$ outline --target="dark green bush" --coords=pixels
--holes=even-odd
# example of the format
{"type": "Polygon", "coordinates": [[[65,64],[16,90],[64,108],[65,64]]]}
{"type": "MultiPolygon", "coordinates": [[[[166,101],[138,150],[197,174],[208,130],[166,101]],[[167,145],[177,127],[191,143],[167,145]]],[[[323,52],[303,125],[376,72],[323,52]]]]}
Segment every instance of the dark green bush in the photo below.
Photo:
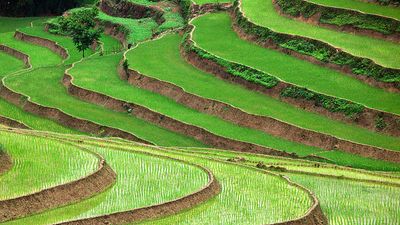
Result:
{"type": "Polygon", "coordinates": [[[314,101],[315,106],[321,106],[331,112],[339,112],[345,114],[346,116],[353,117],[360,113],[364,111],[364,106],[359,104],[348,101],[343,99],[339,99],[335,97],[328,96],[316,93],[306,89],[307,88],[293,87],[294,86],[283,89],[281,92],[281,97],[288,97],[298,99],[302,99],[310,101],[314,101]]]}
{"type": "Polygon", "coordinates": [[[385,128],[387,125],[383,117],[381,116],[377,116],[375,119],[375,126],[376,128],[381,130],[385,128]]]}

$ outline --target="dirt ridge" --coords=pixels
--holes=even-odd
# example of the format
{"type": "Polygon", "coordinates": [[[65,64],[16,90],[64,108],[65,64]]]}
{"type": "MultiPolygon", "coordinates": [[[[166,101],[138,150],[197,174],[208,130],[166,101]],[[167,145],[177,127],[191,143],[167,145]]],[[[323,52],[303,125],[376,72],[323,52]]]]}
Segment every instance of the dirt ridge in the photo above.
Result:
{"type": "MultiPolygon", "coordinates": [[[[103,136],[113,136],[147,144],[153,144],[130,133],[116,128],[115,128],[102,125],[85,119],[74,117],[58,109],[41,105],[30,101],[30,97],[23,95],[12,90],[6,86],[3,79],[0,85],[0,96],[9,102],[20,107],[24,110],[33,114],[47,118],[57,122],[65,126],[81,131],[103,136]]],[[[63,58],[65,59],[69,58],[68,51],[55,42],[50,40],[24,34],[24,33],[17,31],[15,36],[21,40],[30,42],[37,45],[46,47],[53,50],[63,58]]]]}
{"type": "Polygon", "coordinates": [[[62,184],[39,191],[35,193],[11,199],[0,201],[0,222],[4,222],[38,213],[54,208],[81,201],[81,200],[86,199],[96,194],[104,191],[112,185],[113,185],[116,180],[116,174],[100,155],[88,151],[99,159],[98,168],[95,172],[77,180],[62,184]]]}
{"type": "Polygon", "coordinates": [[[112,0],[101,0],[99,8],[105,13],[111,16],[117,17],[137,19],[148,18],[153,17],[157,24],[161,24],[166,21],[162,17],[164,12],[158,8],[154,6],[148,6],[134,3],[134,2],[123,0],[119,1],[118,3],[112,0]]]}
{"type": "Polygon", "coordinates": [[[0,151],[0,177],[4,173],[8,171],[12,168],[13,164],[12,159],[6,152],[2,151],[0,151]]]}
{"type": "MultiPolygon", "coordinates": [[[[311,191],[304,187],[290,180],[288,177],[275,174],[271,172],[255,168],[250,166],[237,164],[235,163],[220,160],[216,159],[211,159],[211,160],[226,164],[231,164],[259,172],[270,175],[278,177],[284,180],[290,185],[300,189],[306,192],[309,196],[313,204],[307,211],[304,215],[299,218],[283,222],[277,224],[287,225],[298,224],[323,225],[327,224],[325,216],[321,210],[319,201],[315,195],[311,191]]],[[[153,146],[149,146],[149,148],[155,148],[156,150],[169,151],[168,148],[159,147],[153,146]]],[[[97,223],[77,223],[71,223],[73,224],[99,224],[97,223]]],[[[114,142],[107,140],[101,140],[107,142],[114,142]]],[[[125,150],[124,149],[117,147],[117,149],[125,150]]],[[[115,224],[120,224],[114,220],[115,224]]],[[[109,221],[100,221],[102,222],[111,222],[109,221]]],[[[163,156],[163,157],[171,158],[167,156],[163,156]]],[[[101,144],[96,143],[97,146],[101,144]]],[[[200,156],[201,159],[205,157],[200,156]]],[[[93,220],[88,222],[95,222],[93,220]]],[[[128,220],[124,222],[129,222],[128,220]]],[[[69,224],[68,222],[64,224],[69,224]]]]}
{"type": "Polygon", "coordinates": [[[13,48],[7,46],[3,44],[0,44],[0,51],[6,52],[5,53],[10,55],[23,61],[26,68],[28,68],[32,67],[31,63],[30,62],[30,57],[26,54],[13,48]]]}
{"type": "Polygon", "coordinates": [[[69,56],[68,51],[62,47],[57,43],[51,40],[45,38],[29,35],[17,30],[14,35],[14,39],[15,37],[18,41],[19,40],[37,45],[48,48],[49,49],[62,57],[64,60],[68,58],[69,56]]]}
{"type": "MultiPolygon", "coordinates": [[[[288,138],[294,138],[289,135],[293,135],[297,138],[292,140],[306,144],[331,150],[332,149],[340,149],[346,152],[372,158],[384,160],[392,162],[400,162],[400,152],[390,150],[366,145],[345,140],[329,135],[305,129],[268,117],[260,117],[269,120],[266,126],[262,126],[262,129],[269,129],[268,132],[270,133],[288,138]],[[277,129],[282,129],[277,133],[277,129]]],[[[248,88],[254,90],[258,90],[257,85],[245,82],[239,78],[235,78],[230,74],[225,72],[225,68],[224,68],[212,61],[200,58],[194,53],[189,53],[188,55],[184,56],[191,64],[202,70],[215,75],[223,79],[226,79],[235,83],[249,85],[248,88]]],[[[240,120],[240,122],[254,122],[254,117],[249,121],[244,121],[240,120]]],[[[253,126],[260,126],[260,124],[254,124],[253,126]]],[[[188,39],[191,40],[190,35],[188,39]]],[[[255,128],[259,130],[259,127],[255,128]]]]}
{"type": "Polygon", "coordinates": [[[296,157],[295,155],[258,145],[231,139],[217,135],[205,129],[179,121],[151,110],[143,106],[117,99],[107,95],[82,88],[72,83],[73,77],[67,73],[64,76],[63,84],[67,87],[69,94],[87,102],[100,105],[115,111],[128,112],[134,116],[172,131],[191,137],[208,145],[211,145],[219,148],[228,149],[245,152],[255,152],[264,154],[275,155],[290,157],[296,157]]]}
{"type": "MultiPolygon", "coordinates": [[[[324,115],[332,119],[338,120],[377,132],[397,137],[400,137],[400,115],[395,114],[367,107],[367,106],[360,104],[364,108],[361,112],[349,117],[340,112],[332,112],[317,103],[317,101],[312,99],[308,100],[300,98],[285,97],[280,94],[287,88],[304,88],[278,79],[277,78],[278,84],[272,88],[268,88],[260,84],[248,81],[240,77],[235,76],[228,72],[228,68],[212,60],[203,58],[199,56],[196,50],[200,49],[215,57],[234,65],[274,77],[274,76],[245,65],[229,61],[216,56],[197,46],[191,37],[192,33],[188,32],[190,36],[186,40],[181,47],[181,55],[189,63],[199,69],[216,76],[226,81],[238,84],[250,90],[258,92],[269,96],[281,101],[288,103],[304,110],[324,115]],[[385,123],[386,126],[382,129],[376,127],[376,122],[377,118],[381,118],[385,123]]],[[[348,100],[335,97],[320,93],[307,89],[308,92],[323,96],[340,100],[348,101],[348,100]]],[[[194,29],[189,25],[189,31],[194,29]]]]}
{"type": "Polygon", "coordinates": [[[0,124],[2,124],[9,127],[13,128],[26,129],[31,129],[30,127],[23,123],[19,121],[3,116],[0,115],[0,124]]]}

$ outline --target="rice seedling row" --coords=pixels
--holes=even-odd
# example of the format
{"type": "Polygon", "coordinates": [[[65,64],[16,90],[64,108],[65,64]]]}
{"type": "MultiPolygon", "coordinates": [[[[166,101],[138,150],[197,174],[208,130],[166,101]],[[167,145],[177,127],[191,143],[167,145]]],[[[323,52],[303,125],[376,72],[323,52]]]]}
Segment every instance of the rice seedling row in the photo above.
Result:
{"type": "MultiPolygon", "coordinates": [[[[208,180],[208,175],[202,170],[196,167],[176,161],[145,154],[138,152],[133,148],[129,151],[120,151],[105,147],[81,146],[103,156],[107,162],[118,175],[116,184],[106,191],[89,199],[85,200],[81,202],[22,219],[11,221],[4,224],[46,224],[104,215],[105,214],[120,212],[173,200],[195,192],[207,184],[208,180]]],[[[51,141],[57,142],[56,139],[51,141]]]]}
{"type": "Polygon", "coordinates": [[[96,171],[99,164],[99,159],[94,155],[90,153],[56,141],[43,138],[28,137],[6,132],[0,132],[0,142],[5,151],[12,157],[13,162],[13,166],[11,170],[0,178],[0,201],[34,193],[42,190],[51,187],[77,180],[96,171]]]}

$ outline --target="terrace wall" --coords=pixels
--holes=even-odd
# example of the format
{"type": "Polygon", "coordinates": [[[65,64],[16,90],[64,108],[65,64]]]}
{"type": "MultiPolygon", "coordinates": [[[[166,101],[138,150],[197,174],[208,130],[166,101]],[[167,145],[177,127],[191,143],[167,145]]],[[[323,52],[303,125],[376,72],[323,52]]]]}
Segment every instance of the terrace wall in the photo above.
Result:
{"type": "MultiPolygon", "coordinates": [[[[253,115],[241,113],[236,110],[235,116],[230,116],[229,119],[235,119],[235,123],[239,123],[252,128],[261,130],[274,135],[290,140],[317,147],[323,148],[328,150],[339,149],[350,153],[372,158],[394,162],[400,162],[400,152],[384,149],[377,147],[365,145],[338,138],[330,135],[317,132],[298,127],[294,125],[283,122],[270,117],[253,115]],[[244,116],[241,119],[238,115],[244,116]]],[[[211,60],[199,57],[194,51],[188,50],[188,46],[197,48],[191,39],[191,34],[188,34],[186,42],[186,49],[182,51],[185,58],[191,63],[197,67],[207,72],[214,74],[220,78],[243,85],[252,90],[260,90],[261,86],[248,82],[229,73],[227,73],[225,68],[211,60]]],[[[277,95],[274,89],[278,90],[289,85],[282,82],[272,89],[272,93],[268,93],[266,88],[262,87],[263,93],[267,93],[273,96],[277,95]]],[[[224,111],[224,114],[231,113],[224,111]]],[[[218,115],[222,112],[219,112],[215,115],[218,115]]],[[[233,109],[231,107],[227,109],[233,109]]]]}
{"type": "Polygon", "coordinates": [[[71,95],[88,102],[100,105],[115,111],[125,112],[129,112],[136,117],[181,134],[192,137],[208,145],[214,146],[219,148],[228,149],[245,152],[252,152],[272,155],[276,155],[290,157],[296,157],[295,155],[269,148],[250,143],[248,143],[231,139],[214,134],[205,129],[179,121],[151,110],[145,107],[118,99],[79,87],[73,83],[72,76],[67,73],[65,73],[63,82],[71,95]]]}
{"type": "Polygon", "coordinates": [[[209,182],[203,187],[201,189],[183,197],[170,201],[158,204],[126,211],[113,213],[95,217],[61,223],[58,224],[76,225],[91,224],[125,224],[144,220],[148,220],[166,216],[176,214],[184,210],[187,210],[208,200],[220,193],[221,187],[217,180],[211,171],[204,167],[195,164],[161,155],[161,158],[165,158],[197,167],[207,173],[209,182]]]}
{"type": "Polygon", "coordinates": [[[10,127],[14,128],[25,129],[32,129],[23,123],[6,117],[4,117],[0,115],[0,124],[10,127]]]}
{"type": "MultiPolygon", "coordinates": [[[[255,71],[262,76],[273,77],[270,75],[241,64],[235,63],[213,56],[214,59],[207,58],[200,56],[199,51],[204,51],[195,45],[191,40],[187,40],[186,47],[181,48],[181,55],[187,62],[200,69],[216,76],[221,79],[238,84],[250,90],[259,92],[295,106],[302,109],[324,115],[330,118],[352,124],[377,132],[381,132],[390,135],[400,137],[400,116],[390,113],[370,108],[342,99],[322,94],[306,89],[307,92],[316,96],[332,100],[345,102],[362,107],[362,110],[351,116],[347,116],[344,112],[333,112],[323,107],[320,103],[313,99],[297,98],[283,96],[284,91],[291,88],[302,89],[301,87],[276,79],[277,85],[271,87],[267,87],[261,84],[251,81],[246,80],[240,76],[236,76],[229,72],[229,68],[221,64],[222,61],[229,65],[236,66],[249,71],[255,71]],[[378,117],[385,121],[386,126],[382,129],[378,129],[376,126],[376,121],[378,117]]],[[[207,53],[210,57],[211,53],[207,53]]]]}
{"type": "Polygon", "coordinates": [[[0,45],[0,51],[2,51],[23,61],[26,67],[29,68],[31,67],[30,59],[29,56],[20,51],[17,50],[9,47],[5,45],[1,44],[0,45]]]}
{"type": "Polygon", "coordinates": [[[26,111],[36,115],[51,119],[65,126],[81,131],[103,136],[112,136],[143,143],[152,144],[135,136],[130,133],[115,128],[109,127],[95,123],[91,121],[73,117],[58,109],[44,106],[30,101],[28,97],[13,91],[5,86],[3,82],[0,85],[0,96],[4,99],[22,108],[26,111]]]}
{"type": "Polygon", "coordinates": [[[13,165],[11,157],[5,152],[4,151],[0,151],[0,176],[4,173],[11,169],[12,165],[13,165]]]}
{"type": "Polygon", "coordinates": [[[23,41],[37,45],[45,47],[56,53],[61,56],[64,60],[68,58],[69,57],[68,52],[67,50],[62,47],[57,43],[51,40],[26,34],[19,31],[16,31],[14,37],[15,38],[19,40],[23,41]]]}
{"type": "Polygon", "coordinates": [[[56,186],[28,195],[0,201],[0,222],[3,222],[23,217],[50,209],[81,201],[94,195],[103,192],[115,182],[117,176],[114,172],[101,157],[97,155],[99,159],[99,168],[93,173],[78,180],[56,186]]]}

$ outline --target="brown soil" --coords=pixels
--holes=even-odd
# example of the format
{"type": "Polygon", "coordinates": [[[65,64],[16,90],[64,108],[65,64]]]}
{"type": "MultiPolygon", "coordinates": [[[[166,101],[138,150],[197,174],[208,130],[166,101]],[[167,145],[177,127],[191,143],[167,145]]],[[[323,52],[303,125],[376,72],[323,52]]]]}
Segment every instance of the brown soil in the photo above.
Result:
{"type": "Polygon", "coordinates": [[[295,157],[291,154],[287,153],[254,144],[231,139],[214,134],[202,128],[179,121],[139,105],[124,101],[99,93],[84,89],[73,84],[71,75],[65,74],[63,82],[71,95],[88,102],[100,105],[115,111],[126,112],[130,111],[131,114],[136,117],[183,135],[189,136],[206,144],[212,146],[224,149],[246,152],[252,152],[264,154],[275,155],[290,157],[295,157]]]}
{"type": "Polygon", "coordinates": [[[203,170],[208,173],[209,180],[208,184],[200,190],[186,196],[167,202],[159,204],[135,209],[127,211],[114,213],[92,218],[88,218],[75,221],[66,222],[61,224],[66,224],[71,225],[78,224],[124,224],[146,220],[148,220],[166,216],[176,214],[184,210],[187,210],[196,206],[214,197],[220,193],[221,189],[220,185],[210,170],[195,164],[189,163],[185,161],[173,159],[169,157],[163,157],[195,166],[203,170]]]}
{"type": "MultiPolygon", "coordinates": [[[[372,86],[384,89],[390,92],[399,93],[400,90],[396,83],[381,82],[371,77],[369,77],[352,73],[352,69],[347,66],[341,66],[336,64],[323,62],[311,56],[299,53],[293,50],[283,48],[275,44],[273,41],[260,39],[257,35],[247,33],[240,28],[236,23],[236,14],[232,11],[231,15],[233,18],[233,28],[240,38],[249,41],[253,42],[257,44],[262,47],[271,49],[276,50],[285,54],[293,56],[302,60],[306,60],[312,63],[317,65],[326,67],[340,72],[344,74],[349,75],[359,80],[372,86]]],[[[297,36],[288,34],[284,34],[295,38],[299,36],[297,36]]],[[[338,52],[342,52],[342,50],[338,48],[335,48],[338,52]]],[[[302,39],[313,40],[309,38],[301,37],[302,39]]],[[[328,44],[325,45],[334,48],[328,44]]],[[[252,23],[251,22],[247,20],[248,23],[252,23]]]]}
{"type": "Polygon", "coordinates": [[[73,117],[61,111],[61,110],[44,106],[38,104],[27,100],[26,101],[27,97],[15,92],[8,88],[2,83],[0,85],[0,96],[9,102],[14,104],[35,115],[41,116],[50,119],[59,123],[63,125],[83,132],[86,132],[101,136],[111,136],[118,137],[138,142],[152,144],[139,138],[127,132],[118,129],[105,126],[86,120],[73,117]]]}
{"type": "Polygon", "coordinates": [[[24,124],[18,121],[5,117],[4,117],[0,115],[0,124],[13,128],[26,129],[31,129],[31,128],[24,124]]]}
{"type": "Polygon", "coordinates": [[[121,41],[120,42],[125,49],[128,45],[127,41],[126,40],[126,35],[123,33],[118,31],[121,30],[118,28],[122,25],[117,24],[107,23],[108,24],[104,24],[105,30],[104,28],[104,33],[113,37],[119,41],[121,41]]]}
{"type": "Polygon", "coordinates": [[[104,191],[112,185],[116,180],[116,175],[112,169],[107,164],[104,160],[99,157],[99,167],[96,172],[78,180],[46,189],[33,194],[11,199],[0,201],[0,222],[3,222],[23,217],[48,210],[54,208],[77,202],[90,197],[96,194],[104,191]]]}
{"type": "MultiPolygon", "coordinates": [[[[325,115],[333,119],[339,120],[357,125],[370,130],[383,133],[394,136],[400,136],[400,126],[398,121],[400,121],[400,116],[394,114],[365,107],[364,111],[360,114],[353,118],[350,118],[341,113],[333,113],[320,106],[316,105],[314,101],[308,101],[300,99],[296,99],[285,97],[281,97],[279,94],[282,88],[294,85],[281,81],[279,85],[271,89],[267,89],[259,85],[248,82],[240,78],[225,78],[232,81],[240,83],[250,89],[255,90],[274,97],[303,109],[325,115]],[[382,117],[387,125],[384,129],[377,129],[375,122],[377,117],[382,117]]],[[[254,42],[263,47],[273,49],[292,56],[323,66],[348,74],[352,74],[351,73],[349,68],[341,68],[334,64],[326,64],[310,56],[305,55],[286,49],[280,47],[269,41],[259,41],[258,37],[245,33],[234,23],[233,28],[239,36],[243,39],[254,42]]],[[[364,76],[359,76],[355,75],[354,77],[365,82],[373,82],[376,84],[383,84],[382,82],[378,82],[372,78],[367,78],[364,76]]],[[[214,67],[221,67],[216,72],[226,73],[224,68],[214,63],[214,67]]],[[[211,67],[209,72],[213,73],[213,69],[211,67]]],[[[396,88],[391,91],[398,92],[393,90],[399,90],[396,88]]]]}
{"type": "Polygon", "coordinates": [[[2,151],[0,151],[0,176],[4,173],[11,169],[12,165],[13,165],[11,157],[6,153],[2,151]]]}
{"type": "MultiPolygon", "coordinates": [[[[343,32],[347,32],[352,34],[363,35],[375,38],[382,39],[398,43],[400,42],[400,33],[390,34],[392,35],[387,35],[377,31],[366,29],[359,28],[351,25],[339,26],[330,24],[322,23],[320,21],[320,16],[318,12],[313,17],[306,18],[301,15],[295,17],[285,14],[281,9],[278,3],[274,0],[273,0],[274,6],[280,15],[283,16],[298,20],[299,21],[332,29],[337,30],[343,32]]],[[[307,3],[311,5],[315,5],[319,8],[330,8],[330,7],[310,2],[307,3]]],[[[364,14],[364,13],[352,11],[353,10],[335,8],[347,12],[352,12],[358,14],[364,14]]],[[[378,14],[376,17],[380,17],[378,14]]],[[[384,17],[389,19],[389,17],[384,17]]]]}
{"type": "Polygon", "coordinates": [[[44,47],[45,47],[56,53],[62,57],[63,59],[67,59],[68,58],[68,54],[67,50],[63,48],[55,42],[44,38],[32,36],[21,32],[20,31],[16,31],[14,36],[16,39],[30,43],[44,47]]]}
{"type": "Polygon", "coordinates": [[[233,4],[231,3],[217,3],[219,4],[213,3],[208,3],[200,5],[194,4],[192,3],[191,9],[191,13],[190,17],[193,18],[195,17],[203,14],[216,12],[220,11],[224,11],[229,9],[232,8],[233,4]]]}
{"type": "Polygon", "coordinates": [[[153,17],[158,24],[163,24],[164,20],[162,16],[164,12],[156,6],[147,6],[138,4],[128,1],[121,1],[118,3],[112,0],[100,0],[100,9],[105,13],[111,16],[117,17],[137,19],[148,18],[153,17]]]}
{"type": "MultiPolygon", "coordinates": [[[[269,117],[253,115],[249,114],[227,104],[217,101],[200,97],[186,92],[181,88],[173,84],[161,81],[151,78],[132,70],[127,74],[120,70],[121,78],[127,80],[131,84],[163,95],[173,99],[177,102],[199,111],[220,117],[221,118],[239,125],[263,131],[267,133],[293,141],[329,150],[337,148],[342,150],[367,156],[377,157],[384,160],[400,162],[400,152],[396,152],[355,143],[324,134],[303,129],[283,122],[269,117]],[[390,151],[391,157],[385,157],[381,158],[380,152],[385,153],[390,151]],[[391,158],[394,155],[396,159],[391,158]]],[[[206,62],[202,62],[198,65],[211,65],[206,62]]]]}
{"type": "Polygon", "coordinates": [[[342,113],[337,112],[335,113],[328,110],[318,105],[313,100],[297,99],[286,97],[282,97],[280,94],[282,90],[288,87],[295,87],[297,86],[281,81],[277,86],[268,89],[261,85],[250,82],[226,72],[226,68],[210,60],[204,59],[200,57],[194,52],[187,53],[183,50],[180,52],[187,62],[200,69],[216,76],[224,80],[241,85],[250,90],[259,92],[293,105],[304,110],[321,114],[333,119],[338,120],[365,128],[373,131],[380,132],[399,137],[400,135],[400,126],[397,121],[400,121],[400,116],[389,113],[376,110],[369,108],[365,108],[363,112],[357,115],[357,117],[353,118],[348,117],[342,113]],[[375,121],[378,116],[383,118],[387,126],[381,130],[376,128],[375,121]]]}
{"type": "Polygon", "coordinates": [[[27,68],[31,67],[30,60],[29,56],[19,51],[9,47],[2,44],[0,44],[0,51],[2,51],[23,61],[25,65],[27,68]]]}
{"type": "Polygon", "coordinates": [[[310,196],[313,201],[313,205],[312,206],[307,212],[305,215],[297,219],[292,220],[278,223],[274,223],[274,225],[327,225],[328,221],[321,208],[319,200],[317,198],[311,191],[304,187],[291,181],[290,179],[284,176],[283,176],[288,182],[290,184],[305,191],[310,196]]]}

